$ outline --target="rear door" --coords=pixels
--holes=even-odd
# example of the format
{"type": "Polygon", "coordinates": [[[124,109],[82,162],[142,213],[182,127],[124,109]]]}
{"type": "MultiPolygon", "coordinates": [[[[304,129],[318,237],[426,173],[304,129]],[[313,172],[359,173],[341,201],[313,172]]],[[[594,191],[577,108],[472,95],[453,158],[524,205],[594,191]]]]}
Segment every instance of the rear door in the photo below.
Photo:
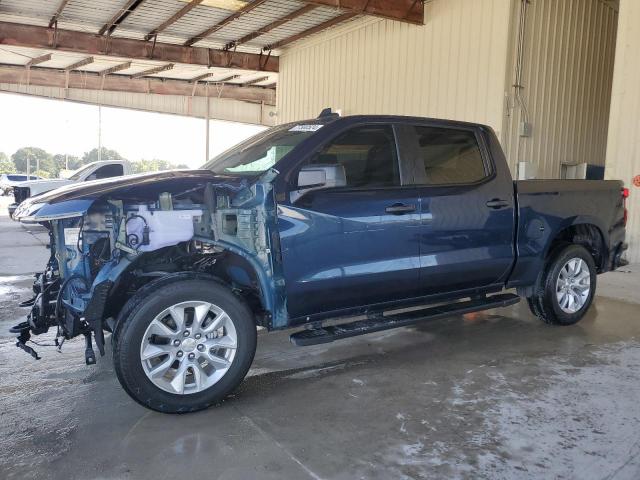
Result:
{"type": "Polygon", "coordinates": [[[498,173],[487,149],[483,133],[473,128],[442,126],[427,123],[405,125],[402,131],[407,158],[414,159],[413,183],[418,187],[421,200],[420,257],[420,283],[426,296],[498,284],[504,281],[513,263],[514,208],[513,187],[509,177],[498,173]]]}
{"type": "Polygon", "coordinates": [[[308,192],[293,201],[279,203],[278,214],[289,314],[292,318],[385,302],[414,296],[418,290],[420,209],[417,187],[403,185],[394,129],[391,124],[372,124],[352,127],[338,134],[301,166],[336,164],[344,167],[344,184],[308,192]]]}

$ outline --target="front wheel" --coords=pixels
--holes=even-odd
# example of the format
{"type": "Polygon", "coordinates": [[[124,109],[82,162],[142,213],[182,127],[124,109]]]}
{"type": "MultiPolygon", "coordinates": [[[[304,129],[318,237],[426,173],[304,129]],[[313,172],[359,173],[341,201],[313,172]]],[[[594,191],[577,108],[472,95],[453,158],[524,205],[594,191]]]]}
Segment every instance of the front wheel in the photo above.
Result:
{"type": "Polygon", "coordinates": [[[117,376],[124,389],[134,400],[151,409],[167,413],[191,412],[204,409],[221,400],[241,383],[252,362],[256,347],[256,328],[250,311],[241,300],[226,287],[210,280],[180,278],[151,288],[143,288],[127,303],[120,316],[114,346],[114,365],[117,376]]]}
{"type": "Polygon", "coordinates": [[[595,294],[597,279],[597,269],[593,258],[584,247],[577,245],[569,245],[553,252],[536,286],[534,295],[528,299],[529,307],[534,314],[546,323],[560,325],[573,325],[583,318],[592,303],[595,294]]]}

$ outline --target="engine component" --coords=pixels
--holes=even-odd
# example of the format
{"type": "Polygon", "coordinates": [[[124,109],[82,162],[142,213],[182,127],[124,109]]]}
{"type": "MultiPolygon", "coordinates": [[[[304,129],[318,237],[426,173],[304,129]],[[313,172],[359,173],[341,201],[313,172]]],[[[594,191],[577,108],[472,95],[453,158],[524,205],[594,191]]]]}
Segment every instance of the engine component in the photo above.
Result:
{"type": "Polygon", "coordinates": [[[127,245],[138,252],[147,252],[191,240],[194,235],[194,219],[201,217],[203,213],[201,209],[167,210],[150,210],[147,205],[136,205],[128,214],[125,226],[126,232],[127,245]]]}

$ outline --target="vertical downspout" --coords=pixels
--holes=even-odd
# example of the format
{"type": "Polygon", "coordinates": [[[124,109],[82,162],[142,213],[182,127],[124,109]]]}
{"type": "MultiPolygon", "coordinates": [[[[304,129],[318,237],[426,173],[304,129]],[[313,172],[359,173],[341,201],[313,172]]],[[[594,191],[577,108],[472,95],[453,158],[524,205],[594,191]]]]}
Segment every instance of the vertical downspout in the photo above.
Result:
{"type": "MultiPolygon", "coordinates": [[[[525,40],[527,17],[527,10],[530,0],[521,0],[517,49],[515,72],[514,95],[521,112],[520,123],[529,123],[529,113],[525,101],[522,96],[522,91],[524,87],[522,84],[525,40]]],[[[516,167],[519,179],[519,169],[523,136],[518,133],[516,151],[516,167]]]]}

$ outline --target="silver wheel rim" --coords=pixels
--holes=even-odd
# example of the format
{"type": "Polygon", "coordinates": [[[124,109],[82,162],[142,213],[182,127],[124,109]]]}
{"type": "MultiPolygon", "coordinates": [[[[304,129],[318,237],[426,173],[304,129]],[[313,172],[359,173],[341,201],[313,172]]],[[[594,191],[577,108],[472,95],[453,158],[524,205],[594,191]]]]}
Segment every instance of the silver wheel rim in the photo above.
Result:
{"type": "Polygon", "coordinates": [[[149,325],[143,337],[140,350],[140,359],[145,373],[156,387],[173,394],[186,395],[200,392],[209,388],[221,380],[230,368],[235,358],[237,347],[237,333],[233,322],[227,313],[218,306],[202,301],[188,301],[171,306],[156,316],[149,325]]]}
{"type": "Polygon", "coordinates": [[[591,282],[591,274],[588,266],[586,262],[580,258],[572,258],[566,262],[560,270],[556,284],[556,294],[559,307],[566,313],[572,314],[577,312],[583,308],[589,298],[591,282]]]}

